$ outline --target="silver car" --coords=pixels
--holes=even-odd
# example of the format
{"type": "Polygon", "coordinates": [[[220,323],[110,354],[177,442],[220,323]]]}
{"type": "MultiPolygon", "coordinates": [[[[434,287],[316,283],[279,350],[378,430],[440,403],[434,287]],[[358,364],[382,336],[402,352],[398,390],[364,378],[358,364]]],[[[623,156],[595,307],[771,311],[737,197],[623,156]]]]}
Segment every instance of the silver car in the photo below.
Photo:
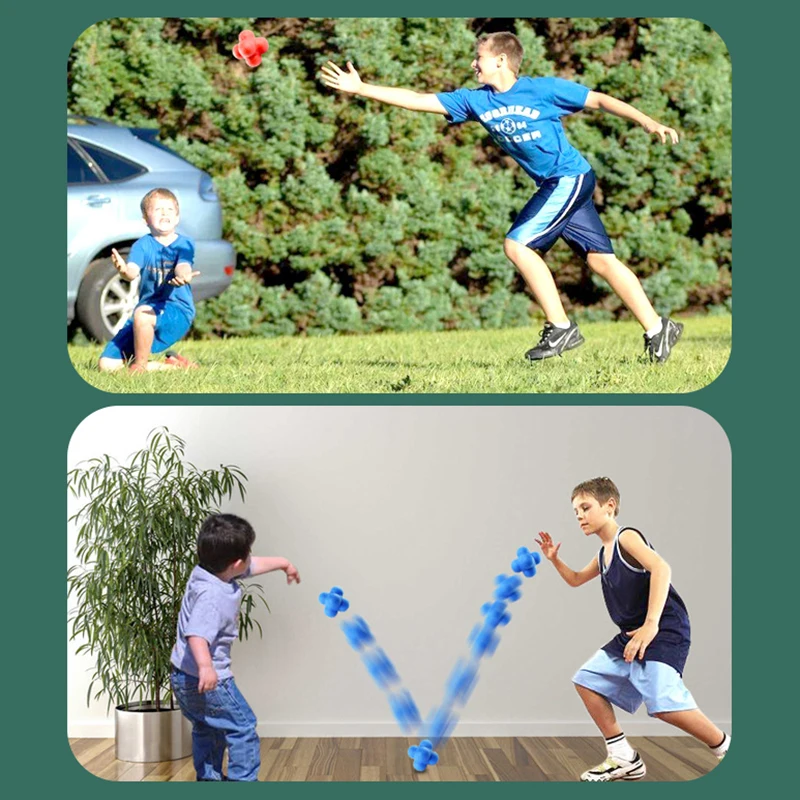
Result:
{"type": "Polygon", "coordinates": [[[236,262],[235,252],[231,244],[222,239],[221,206],[210,176],[171,151],[156,140],[157,131],[148,129],[130,129],[92,118],[70,116],[68,121],[67,164],[68,188],[68,262],[67,313],[68,323],[77,322],[91,336],[99,341],[111,338],[131,315],[138,298],[138,281],[128,282],[121,279],[111,263],[111,249],[116,248],[124,257],[133,242],[148,232],[140,208],[140,201],[149,190],[158,187],[168,188],[177,196],[180,206],[180,222],[178,232],[192,239],[195,246],[195,269],[202,273],[192,281],[194,299],[201,300],[218,295],[231,284],[236,262]]]}

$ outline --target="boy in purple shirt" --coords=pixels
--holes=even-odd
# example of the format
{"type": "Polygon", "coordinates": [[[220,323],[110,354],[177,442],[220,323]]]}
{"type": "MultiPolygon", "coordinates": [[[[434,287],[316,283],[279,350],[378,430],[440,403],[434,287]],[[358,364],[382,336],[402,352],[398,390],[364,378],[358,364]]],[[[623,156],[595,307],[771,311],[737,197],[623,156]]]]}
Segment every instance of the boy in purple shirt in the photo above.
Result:
{"type": "Polygon", "coordinates": [[[171,657],[171,685],[181,710],[193,725],[193,758],[198,781],[256,781],[260,764],[260,744],[256,729],[256,717],[236,686],[230,666],[230,648],[238,633],[238,622],[242,591],[238,579],[282,569],[286,574],[288,584],[301,582],[297,570],[286,558],[250,556],[255,534],[248,521],[234,515],[216,513],[203,523],[198,536],[198,562],[187,583],[178,619],[177,638],[171,657]],[[228,777],[222,775],[223,753],[228,747],[228,777]]]}

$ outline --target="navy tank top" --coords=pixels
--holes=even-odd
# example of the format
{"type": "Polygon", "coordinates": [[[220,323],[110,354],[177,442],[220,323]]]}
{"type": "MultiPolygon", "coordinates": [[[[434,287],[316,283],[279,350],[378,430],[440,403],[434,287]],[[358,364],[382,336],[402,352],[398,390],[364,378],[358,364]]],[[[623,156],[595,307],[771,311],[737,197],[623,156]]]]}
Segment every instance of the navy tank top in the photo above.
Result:
{"type": "MultiPolygon", "coordinates": [[[[604,548],[600,549],[598,560],[605,603],[612,620],[622,631],[602,648],[610,655],[622,658],[625,647],[630,640],[626,633],[643,626],[647,615],[650,587],[650,573],[627,562],[620,551],[619,536],[626,530],[636,531],[648,547],[653,549],[642,533],[635,528],[623,527],[616,533],[610,563],[606,566],[604,548]]],[[[671,584],[659,625],[659,632],[647,648],[643,661],[650,660],[669,664],[682,676],[690,645],[690,626],[688,613],[684,602],[671,584]]]]}

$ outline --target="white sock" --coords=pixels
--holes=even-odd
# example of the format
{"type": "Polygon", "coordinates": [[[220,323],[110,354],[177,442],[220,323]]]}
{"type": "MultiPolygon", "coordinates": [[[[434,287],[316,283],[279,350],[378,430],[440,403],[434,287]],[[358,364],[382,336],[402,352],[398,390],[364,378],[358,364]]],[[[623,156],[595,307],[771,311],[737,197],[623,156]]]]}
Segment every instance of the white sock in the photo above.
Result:
{"type": "Polygon", "coordinates": [[[729,747],[731,737],[724,733],[722,742],[718,745],[710,748],[712,752],[718,759],[722,759],[725,755],[729,747]]]}
{"type": "Polygon", "coordinates": [[[645,332],[648,337],[653,337],[662,331],[663,325],[660,317],[657,325],[650,329],[645,332]]]}
{"type": "Polygon", "coordinates": [[[569,328],[571,323],[569,321],[565,322],[552,323],[555,327],[564,330],[568,328],[569,328]]]}
{"type": "Polygon", "coordinates": [[[607,748],[608,754],[616,759],[622,759],[626,761],[633,761],[636,754],[623,733],[605,740],[607,748]]]}

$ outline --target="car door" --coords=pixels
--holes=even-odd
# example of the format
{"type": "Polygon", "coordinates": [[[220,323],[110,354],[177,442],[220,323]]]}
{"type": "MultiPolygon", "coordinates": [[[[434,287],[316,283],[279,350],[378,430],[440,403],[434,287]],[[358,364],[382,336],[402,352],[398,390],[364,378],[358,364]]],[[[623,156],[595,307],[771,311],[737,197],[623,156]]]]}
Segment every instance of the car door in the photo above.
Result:
{"type": "Polygon", "coordinates": [[[96,252],[96,244],[101,232],[116,227],[119,205],[113,185],[109,184],[101,170],[75,139],[68,137],[67,146],[67,200],[68,240],[67,244],[68,306],[73,306],[84,270],[96,252]]]}

